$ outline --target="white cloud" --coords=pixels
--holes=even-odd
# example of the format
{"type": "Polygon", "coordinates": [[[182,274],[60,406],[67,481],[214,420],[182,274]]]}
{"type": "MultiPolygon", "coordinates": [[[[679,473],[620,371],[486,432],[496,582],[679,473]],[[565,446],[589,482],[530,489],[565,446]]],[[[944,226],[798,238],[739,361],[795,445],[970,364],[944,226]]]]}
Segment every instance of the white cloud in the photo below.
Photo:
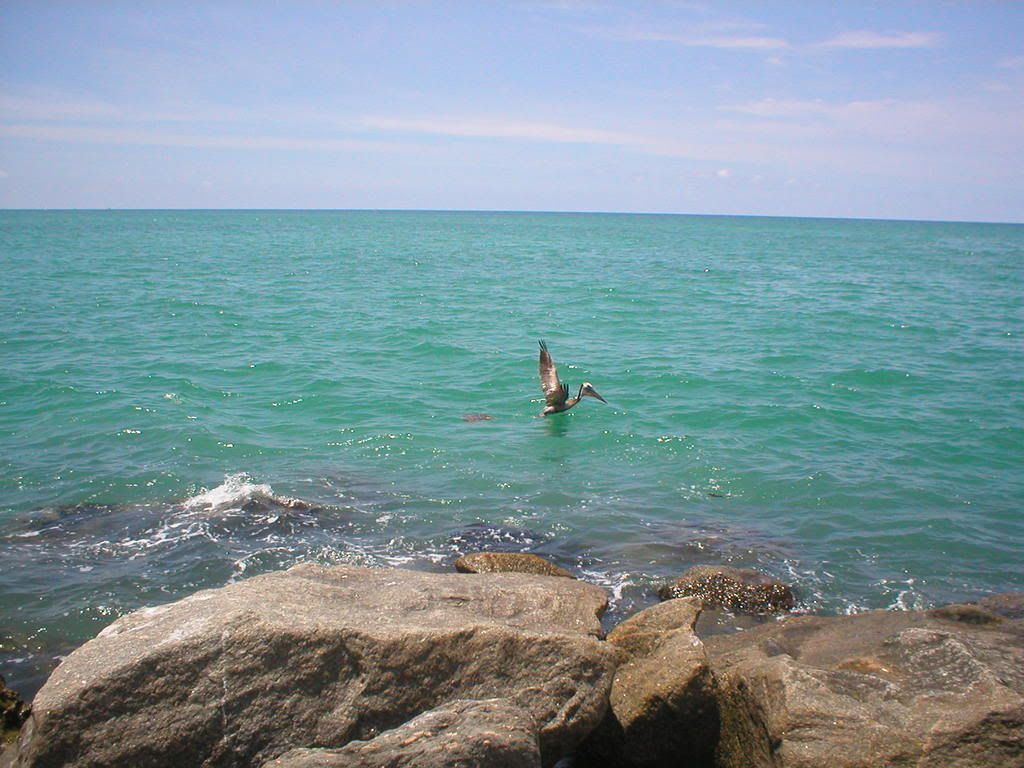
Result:
{"type": "Polygon", "coordinates": [[[876,114],[892,109],[901,103],[891,99],[869,100],[859,100],[835,103],[818,100],[781,99],[767,98],[758,101],[724,107],[725,111],[731,111],[764,118],[790,118],[810,116],[840,117],[858,114],[876,114]]]}
{"type": "Polygon", "coordinates": [[[941,38],[938,34],[930,32],[911,32],[881,33],[870,30],[853,30],[839,34],[834,38],[815,44],[815,48],[857,50],[930,48],[937,46],[941,42],[941,38]]]}
{"type": "Polygon", "coordinates": [[[0,124],[0,137],[12,139],[103,144],[262,151],[275,150],[366,152],[422,151],[423,148],[404,144],[343,138],[313,138],[246,135],[209,135],[176,133],[139,129],[106,128],[72,125],[0,124]]]}
{"type": "Polygon", "coordinates": [[[728,179],[731,175],[731,170],[728,168],[722,168],[716,171],[716,176],[721,179],[728,179]]]}
{"type": "Polygon", "coordinates": [[[998,66],[1002,68],[1018,70],[1024,70],[1024,55],[1006,57],[999,62],[998,66]]]}
{"type": "Polygon", "coordinates": [[[510,139],[564,143],[621,145],[631,143],[636,140],[630,135],[601,129],[566,126],[552,123],[472,117],[395,118],[372,116],[363,119],[361,123],[366,128],[395,132],[428,134],[454,137],[510,139]]]}
{"type": "Polygon", "coordinates": [[[703,47],[730,50],[748,50],[757,51],[786,49],[790,47],[788,41],[777,37],[743,34],[725,34],[677,33],[649,30],[630,30],[606,30],[601,33],[602,37],[628,42],[666,42],[688,47],[703,47]]]}

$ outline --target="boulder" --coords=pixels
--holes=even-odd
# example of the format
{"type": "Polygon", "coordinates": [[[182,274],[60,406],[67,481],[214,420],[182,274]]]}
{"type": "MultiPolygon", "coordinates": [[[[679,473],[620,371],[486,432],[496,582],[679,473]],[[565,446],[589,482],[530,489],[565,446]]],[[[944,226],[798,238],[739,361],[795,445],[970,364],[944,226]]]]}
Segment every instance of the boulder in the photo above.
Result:
{"type": "Polygon", "coordinates": [[[978,605],[982,608],[1005,618],[1018,619],[1024,619],[1024,592],[1013,592],[988,596],[978,601],[978,605]]]}
{"type": "Polygon", "coordinates": [[[264,768],[450,768],[455,765],[464,768],[540,768],[541,761],[537,738],[537,726],[528,712],[501,698],[483,701],[456,701],[425,713],[397,728],[386,732],[369,741],[354,741],[337,750],[317,749],[295,749],[266,764],[264,768]]]}
{"type": "Polygon", "coordinates": [[[660,766],[711,766],[718,737],[719,721],[715,682],[704,647],[693,630],[700,611],[699,599],[685,598],[666,602],[640,612],[616,627],[608,636],[608,642],[620,652],[621,664],[615,675],[610,696],[610,710],[598,730],[585,745],[587,763],[597,766],[613,765],[653,767],[660,766]]]}
{"type": "Polygon", "coordinates": [[[22,725],[28,716],[30,709],[16,692],[8,688],[4,678],[0,675],[0,753],[4,750],[5,745],[14,741],[22,725]]]}
{"type": "Polygon", "coordinates": [[[479,552],[465,555],[456,560],[455,565],[456,569],[463,573],[494,573],[505,572],[524,573],[549,576],[575,578],[571,573],[534,554],[522,553],[488,552],[479,552]]]}
{"type": "Polygon", "coordinates": [[[818,768],[862,768],[903,765],[923,768],[1024,765],[1024,622],[1005,620],[983,609],[964,610],[957,608],[927,612],[880,611],[841,617],[794,617],[742,633],[706,639],[706,645],[719,685],[722,729],[716,762],[723,768],[818,768]]]}
{"type": "Polygon", "coordinates": [[[96,766],[100,765],[195,766],[258,765],[296,747],[340,747],[355,739],[370,739],[427,711],[459,699],[506,698],[537,722],[540,750],[547,764],[573,749],[603,718],[616,661],[614,649],[599,639],[606,596],[603,589],[574,580],[518,574],[487,574],[472,578],[452,574],[305,564],[191,596],[177,602],[123,616],[64,660],[37,695],[32,714],[19,739],[18,766],[96,766]]]}
{"type": "Polygon", "coordinates": [[[663,600],[692,596],[698,597],[706,608],[721,607],[734,612],[756,614],[781,612],[791,610],[796,602],[790,587],[754,570],[735,568],[727,566],[696,566],[688,570],[679,578],[659,590],[659,596],[663,600]]]}

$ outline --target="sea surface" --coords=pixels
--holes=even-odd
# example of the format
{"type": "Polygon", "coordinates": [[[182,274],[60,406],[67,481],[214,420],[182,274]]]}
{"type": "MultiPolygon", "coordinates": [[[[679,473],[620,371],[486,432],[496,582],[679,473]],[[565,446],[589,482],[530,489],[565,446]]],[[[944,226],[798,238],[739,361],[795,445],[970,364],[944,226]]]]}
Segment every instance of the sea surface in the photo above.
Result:
{"type": "Polygon", "coordinates": [[[832,613],[923,607],[1024,588],[1024,225],[643,215],[395,212],[4,211],[0,224],[0,676],[31,697],[58,659],[123,613],[305,560],[450,571],[457,555],[482,548],[535,552],[610,590],[611,621],[654,601],[657,585],[697,563],[751,566],[796,585],[800,611],[832,613]],[[545,339],[571,392],[589,380],[609,403],[588,399],[567,414],[543,418],[537,364],[537,340],[545,339]]]}

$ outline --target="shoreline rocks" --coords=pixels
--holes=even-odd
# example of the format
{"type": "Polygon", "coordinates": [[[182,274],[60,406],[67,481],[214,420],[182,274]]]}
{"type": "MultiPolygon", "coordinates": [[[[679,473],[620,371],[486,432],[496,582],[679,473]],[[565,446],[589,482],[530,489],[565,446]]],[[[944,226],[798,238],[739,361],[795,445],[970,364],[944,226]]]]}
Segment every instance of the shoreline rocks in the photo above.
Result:
{"type": "MultiPolygon", "coordinates": [[[[908,612],[876,611],[844,617],[747,615],[756,624],[733,634],[698,637],[695,628],[709,594],[670,599],[630,616],[603,638],[599,618],[608,604],[605,590],[574,579],[513,572],[466,575],[305,564],[123,616],[65,659],[38,694],[16,746],[0,754],[2,767],[115,765],[306,768],[434,768],[453,764],[501,768],[550,768],[567,756],[576,768],[653,768],[683,764],[695,768],[865,768],[878,765],[1024,766],[1024,594],[994,595],[976,602],[908,612]]],[[[776,595],[756,592],[735,605],[766,606],[776,595]]]]}
{"type": "Polygon", "coordinates": [[[0,752],[4,751],[4,747],[15,740],[22,725],[30,714],[30,708],[15,691],[7,688],[5,679],[0,675],[0,752]]]}
{"type": "Polygon", "coordinates": [[[371,739],[427,711],[459,699],[505,698],[535,718],[541,754],[547,764],[574,750],[603,718],[615,667],[615,651],[600,639],[599,619],[608,599],[600,588],[574,580],[515,574],[460,575],[308,564],[260,576],[120,618],[64,660],[37,695],[31,717],[19,740],[18,766],[84,765],[212,766],[259,765],[297,747],[341,747],[351,741],[371,739]]]}
{"type": "Polygon", "coordinates": [[[609,710],[604,720],[583,748],[591,764],[651,767],[678,766],[682,755],[690,766],[711,766],[718,735],[719,719],[715,680],[703,644],[693,631],[701,608],[699,602],[691,597],[663,603],[641,611],[617,626],[608,636],[607,641],[620,651],[620,665],[613,680],[609,710]]]}
{"type": "Polygon", "coordinates": [[[869,768],[882,765],[949,766],[1024,766],[1024,622],[1005,620],[983,609],[954,606],[926,612],[875,611],[851,616],[793,617],[739,634],[709,638],[705,645],[719,684],[722,730],[716,758],[719,768],[810,768],[828,764],[834,768],[869,768]]]}
{"type": "Polygon", "coordinates": [[[721,608],[738,613],[759,614],[779,613],[791,610],[796,603],[791,587],[753,570],[722,566],[705,566],[692,567],[673,582],[658,590],[659,598],[666,600],[688,597],[698,597],[705,608],[721,608]]]}
{"type": "Polygon", "coordinates": [[[367,741],[354,741],[337,750],[301,748],[293,750],[266,764],[264,768],[449,768],[453,766],[487,766],[491,768],[541,768],[541,758],[536,735],[536,724],[529,713],[503,699],[479,701],[456,701],[425,713],[396,728],[367,741]]]}
{"type": "Polygon", "coordinates": [[[494,573],[521,573],[568,578],[575,578],[571,573],[534,554],[505,552],[477,552],[464,555],[455,561],[454,565],[457,571],[471,574],[494,573]]]}

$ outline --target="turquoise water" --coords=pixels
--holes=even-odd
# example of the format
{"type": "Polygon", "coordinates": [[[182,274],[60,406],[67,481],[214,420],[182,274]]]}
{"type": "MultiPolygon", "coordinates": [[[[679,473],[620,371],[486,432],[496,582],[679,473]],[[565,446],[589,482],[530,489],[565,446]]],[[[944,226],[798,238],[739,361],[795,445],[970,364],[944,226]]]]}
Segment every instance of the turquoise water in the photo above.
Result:
{"type": "Polygon", "coordinates": [[[125,611],[305,559],[443,569],[463,550],[493,548],[536,551],[611,590],[614,616],[651,601],[658,583],[696,563],[751,565],[795,583],[802,610],[831,612],[924,606],[1024,587],[1024,226],[675,216],[348,212],[139,212],[0,212],[0,675],[31,693],[58,657],[125,611]],[[572,391],[588,379],[610,403],[588,400],[567,414],[541,419],[536,340],[544,338],[572,391]]]}

